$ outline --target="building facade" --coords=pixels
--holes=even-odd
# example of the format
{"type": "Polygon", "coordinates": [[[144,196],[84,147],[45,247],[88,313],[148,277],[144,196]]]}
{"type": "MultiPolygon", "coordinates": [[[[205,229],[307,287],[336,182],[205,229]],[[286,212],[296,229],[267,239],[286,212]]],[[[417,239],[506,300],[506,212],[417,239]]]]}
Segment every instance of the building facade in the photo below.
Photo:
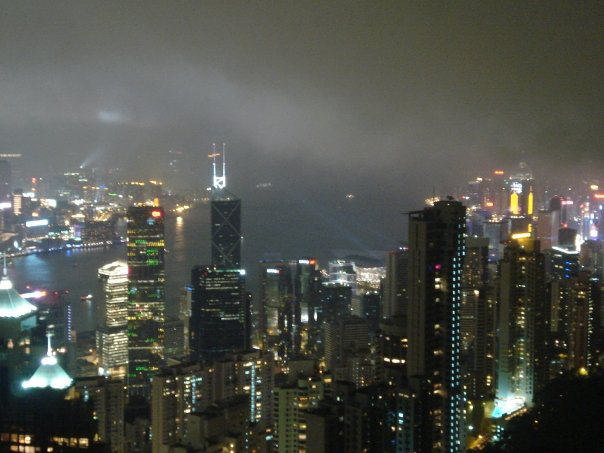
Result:
{"type": "Polygon", "coordinates": [[[229,269],[240,269],[241,265],[241,244],[242,240],[241,231],[241,200],[237,197],[223,188],[218,188],[214,187],[212,190],[211,205],[211,238],[212,242],[211,257],[211,261],[213,265],[220,266],[229,269]]]}
{"type": "Polygon", "coordinates": [[[415,444],[419,451],[444,452],[461,452],[464,448],[462,415],[464,403],[461,367],[461,276],[465,251],[465,207],[459,202],[451,200],[437,201],[433,206],[409,214],[409,283],[408,338],[408,359],[407,368],[409,380],[418,398],[419,409],[416,413],[416,425],[415,444]]]}
{"type": "Polygon", "coordinates": [[[132,207],[128,209],[127,247],[128,281],[128,385],[130,394],[135,393],[144,394],[148,392],[149,378],[157,373],[163,361],[163,330],[165,318],[165,295],[164,284],[165,280],[164,259],[164,211],[160,207],[132,207]]]}
{"type": "Polygon", "coordinates": [[[518,239],[508,242],[504,252],[504,257],[499,264],[500,285],[499,291],[498,342],[497,400],[502,413],[516,409],[524,405],[531,406],[536,387],[548,380],[548,339],[550,311],[547,306],[544,254],[540,252],[540,241],[529,239],[518,239]]]}
{"type": "Polygon", "coordinates": [[[103,369],[103,373],[114,376],[125,377],[128,360],[128,337],[127,333],[128,323],[128,267],[125,261],[115,261],[100,268],[98,272],[99,279],[103,286],[104,299],[100,305],[99,316],[100,321],[96,335],[97,354],[99,358],[99,367],[103,369]]]}
{"type": "Polygon", "coordinates": [[[196,360],[207,359],[220,356],[228,352],[242,351],[249,348],[250,310],[249,303],[245,289],[245,275],[240,269],[228,268],[216,266],[195,266],[192,271],[192,292],[191,315],[189,324],[190,334],[189,344],[191,349],[192,358],[196,360]]]}

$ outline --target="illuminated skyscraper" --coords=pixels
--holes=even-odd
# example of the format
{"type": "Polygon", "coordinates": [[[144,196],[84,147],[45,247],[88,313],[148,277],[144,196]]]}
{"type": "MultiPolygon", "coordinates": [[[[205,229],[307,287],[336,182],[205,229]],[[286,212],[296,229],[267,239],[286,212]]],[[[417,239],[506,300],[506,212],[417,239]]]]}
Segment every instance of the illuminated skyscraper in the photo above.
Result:
{"type": "Polygon", "coordinates": [[[317,340],[322,321],[320,304],[321,290],[321,279],[315,258],[284,261],[266,261],[260,262],[260,306],[261,328],[264,337],[265,347],[275,347],[281,358],[301,349],[301,337],[304,326],[308,325],[310,343],[314,344],[317,340]]]}
{"type": "Polygon", "coordinates": [[[149,378],[158,372],[163,360],[163,329],[165,314],[164,282],[165,278],[164,265],[164,210],[158,207],[130,207],[128,211],[127,243],[128,261],[128,382],[130,394],[148,394],[149,378]]]}
{"type": "Polygon", "coordinates": [[[568,312],[568,368],[573,369],[584,368],[588,368],[593,365],[594,319],[595,299],[598,283],[592,280],[590,271],[582,271],[568,282],[570,289],[570,294],[568,312]]]}
{"type": "Polygon", "coordinates": [[[232,269],[239,269],[241,265],[241,200],[225,189],[217,189],[212,189],[211,210],[212,259],[212,264],[232,269]]]}
{"type": "Polygon", "coordinates": [[[279,356],[283,358],[293,351],[295,330],[294,325],[296,308],[294,298],[293,280],[290,267],[287,261],[278,262],[260,262],[260,314],[264,348],[276,350],[279,356]]]}
{"type": "Polygon", "coordinates": [[[191,357],[195,360],[220,357],[226,353],[245,350],[250,347],[250,331],[251,317],[248,297],[245,288],[245,271],[241,269],[241,200],[226,190],[225,144],[221,153],[217,153],[215,143],[210,156],[213,160],[213,174],[211,202],[211,265],[200,265],[193,268],[191,276],[191,317],[189,323],[189,342],[191,357]],[[216,157],[221,157],[222,165],[221,175],[218,175],[216,157]]]}
{"type": "Polygon", "coordinates": [[[218,357],[228,352],[242,351],[249,348],[249,335],[250,313],[249,305],[245,287],[245,277],[242,270],[212,266],[195,266],[192,271],[192,298],[190,328],[190,344],[192,359],[197,360],[218,357]]]}
{"type": "Polygon", "coordinates": [[[485,238],[467,238],[467,249],[462,280],[462,302],[461,315],[462,349],[465,360],[463,365],[468,391],[468,397],[472,399],[483,398],[492,391],[495,378],[494,356],[495,352],[495,303],[494,292],[489,285],[489,271],[488,267],[489,249],[489,240],[485,238]]]}
{"type": "Polygon", "coordinates": [[[418,406],[415,444],[419,451],[456,453],[464,450],[463,430],[462,425],[464,399],[460,366],[461,342],[461,276],[465,250],[465,217],[466,209],[459,201],[446,200],[436,202],[433,206],[409,214],[409,283],[408,328],[408,361],[407,366],[409,381],[418,396],[418,406]]]}
{"type": "Polygon", "coordinates": [[[103,285],[104,299],[101,305],[100,314],[100,323],[96,334],[97,352],[99,359],[99,365],[106,374],[123,377],[128,360],[128,338],[127,334],[128,320],[128,267],[125,261],[116,261],[99,268],[98,275],[103,285]]]}
{"type": "Polygon", "coordinates": [[[226,179],[225,150],[223,144],[222,157],[222,176],[217,176],[216,157],[221,155],[213,150],[213,182],[211,200],[211,226],[212,248],[211,259],[212,265],[224,267],[230,269],[239,269],[241,265],[241,200],[226,189],[226,179]]]}
{"type": "Polygon", "coordinates": [[[23,208],[23,191],[19,189],[16,189],[12,194],[12,209],[13,213],[15,216],[19,216],[22,214],[23,208]]]}
{"type": "Polygon", "coordinates": [[[330,262],[329,263],[329,281],[333,283],[344,284],[352,287],[355,294],[356,294],[357,284],[357,279],[356,266],[354,262],[342,260],[335,260],[330,262]]]}
{"type": "Polygon", "coordinates": [[[539,240],[519,239],[510,241],[505,249],[504,256],[499,265],[500,280],[498,322],[498,372],[497,383],[498,415],[515,410],[524,404],[531,405],[535,391],[548,377],[548,352],[549,312],[547,305],[545,278],[544,256],[541,252],[539,240]]]}

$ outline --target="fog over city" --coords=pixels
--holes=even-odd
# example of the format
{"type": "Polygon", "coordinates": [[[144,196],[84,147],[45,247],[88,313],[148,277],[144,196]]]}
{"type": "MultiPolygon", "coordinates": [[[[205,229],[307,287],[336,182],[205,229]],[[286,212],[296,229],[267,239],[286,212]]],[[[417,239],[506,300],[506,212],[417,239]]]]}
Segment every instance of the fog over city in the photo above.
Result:
{"type": "Polygon", "coordinates": [[[333,215],[332,233],[351,236],[336,247],[386,250],[402,237],[403,218],[393,214],[418,207],[428,193],[452,194],[469,179],[497,167],[515,168],[523,159],[537,175],[551,169],[558,177],[577,167],[596,169],[603,163],[604,113],[604,34],[604,7],[603,3],[509,2],[488,5],[475,2],[177,2],[69,2],[69,8],[59,8],[55,2],[4,2],[0,19],[0,152],[24,154],[18,167],[25,174],[58,173],[82,165],[101,168],[123,167],[131,178],[164,178],[168,187],[202,189],[209,185],[211,142],[227,142],[229,187],[244,199],[244,224],[271,224],[272,231],[289,230],[292,237],[307,236],[324,213],[354,212],[355,222],[333,215]],[[264,215],[272,203],[306,206],[308,213],[294,207],[296,221],[264,215]],[[169,172],[170,151],[179,153],[179,172],[169,172]]]}

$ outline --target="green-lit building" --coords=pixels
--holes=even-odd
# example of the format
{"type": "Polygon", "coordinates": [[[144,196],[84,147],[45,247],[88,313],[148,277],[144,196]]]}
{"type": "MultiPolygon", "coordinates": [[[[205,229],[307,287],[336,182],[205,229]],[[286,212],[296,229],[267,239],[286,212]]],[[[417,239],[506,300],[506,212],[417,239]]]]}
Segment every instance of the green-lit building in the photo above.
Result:
{"type": "Polygon", "coordinates": [[[164,288],[165,275],[164,268],[164,210],[158,207],[129,207],[127,232],[128,296],[128,383],[129,394],[147,395],[149,391],[149,378],[157,373],[163,361],[164,349],[165,295],[164,288]]]}

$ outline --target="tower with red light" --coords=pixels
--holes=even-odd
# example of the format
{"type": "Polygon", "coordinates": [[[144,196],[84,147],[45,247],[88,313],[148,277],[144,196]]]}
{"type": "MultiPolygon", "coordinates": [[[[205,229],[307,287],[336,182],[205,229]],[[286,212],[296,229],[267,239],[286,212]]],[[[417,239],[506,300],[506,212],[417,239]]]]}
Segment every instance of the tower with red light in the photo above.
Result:
{"type": "Polygon", "coordinates": [[[130,395],[137,394],[145,396],[149,390],[149,379],[158,372],[163,362],[164,346],[165,296],[164,287],[165,278],[164,261],[164,210],[159,207],[138,206],[128,208],[127,247],[128,279],[128,390],[130,395]]]}

